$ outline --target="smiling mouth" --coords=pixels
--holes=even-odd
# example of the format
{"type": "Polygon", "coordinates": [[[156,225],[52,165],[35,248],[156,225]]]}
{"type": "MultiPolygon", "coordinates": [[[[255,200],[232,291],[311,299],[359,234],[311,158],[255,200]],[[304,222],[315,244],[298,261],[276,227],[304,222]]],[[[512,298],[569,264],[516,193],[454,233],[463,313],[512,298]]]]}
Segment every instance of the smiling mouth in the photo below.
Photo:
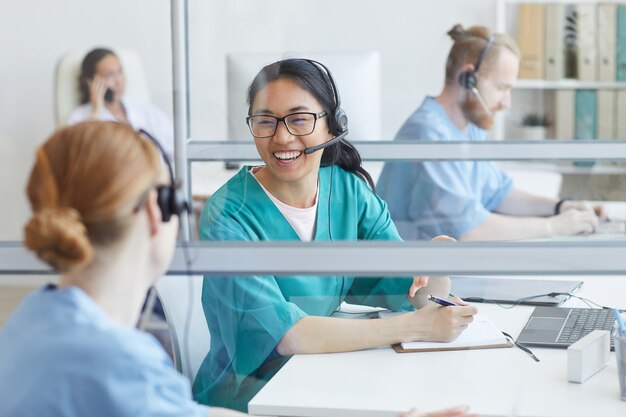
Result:
{"type": "Polygon", "coordinates": [[[289,162],[293,161],[302,155],[302,151],[290,151],[288,152],[275,152],[274,151],[273,156],[280,161],[285,162],[289,162]]]}

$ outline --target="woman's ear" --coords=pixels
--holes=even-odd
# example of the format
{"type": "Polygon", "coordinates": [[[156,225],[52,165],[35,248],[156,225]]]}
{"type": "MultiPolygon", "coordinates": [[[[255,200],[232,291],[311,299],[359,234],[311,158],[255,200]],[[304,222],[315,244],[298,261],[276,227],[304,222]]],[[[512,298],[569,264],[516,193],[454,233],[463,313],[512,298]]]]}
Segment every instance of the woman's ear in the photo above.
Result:
{"type": "Polygon", "coordinates": [[[149,223],[150,235],[152,237],[156,235],[160,227],[162,218],[162,214],[157,202],[157,191],[153,189],[149,191],[147,199],[145,204],[145,208],[148,218],[149,223]]]}

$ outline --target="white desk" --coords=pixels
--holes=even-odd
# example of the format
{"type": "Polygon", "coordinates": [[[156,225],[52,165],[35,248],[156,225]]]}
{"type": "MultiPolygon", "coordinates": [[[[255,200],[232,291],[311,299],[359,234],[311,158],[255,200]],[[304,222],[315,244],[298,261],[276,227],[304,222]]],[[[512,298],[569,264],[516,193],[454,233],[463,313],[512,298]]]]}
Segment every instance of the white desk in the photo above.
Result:
{"type": "MultiPolygon", "coordinates": [[[[386,347],[357,352],[332,354],[294,356],[265,387],[249,403],[249,412],[256,415],[303,417],[334,417],[355,416],[368,417],[391,416],[416,406],[422,411],[432,411],[460,404],[469,404],[472,410],[484,416],[557,416],[561,417],[626,416],[626,402],[620,401],[615,354],[611,353],[610,365],[583,384],[568,383],[566,377],[566,349],[531,348],[542,362],[536,363],[525,353],[518,348],[445,352],[411,353],[400,354],[386,347]]],[[[583,277],[585,284],[578,294],[602,304],[626,308],[626,277],[583,277]]],[[[477,304],[480,314],[487,315],[502,329],[517,337],[534,307],[520,306],[507,310],[494,305],[477,304]]],[[[567,306],[585,306],[579,301],[569,300],[567,306]]]]}

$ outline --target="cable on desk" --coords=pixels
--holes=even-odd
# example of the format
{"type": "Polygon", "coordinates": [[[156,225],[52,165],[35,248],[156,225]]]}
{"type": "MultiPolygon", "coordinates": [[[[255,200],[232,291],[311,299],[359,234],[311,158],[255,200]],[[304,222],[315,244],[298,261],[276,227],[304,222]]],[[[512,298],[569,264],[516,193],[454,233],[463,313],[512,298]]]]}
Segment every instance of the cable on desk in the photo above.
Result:
{"type": "Polygon", "coordinates": [[[517,342],[511,335],[506,332],[502,331],[502,334],[508,339],[517,347],[528,354],[535,362],[540,362],[539,358],[527,347],[517,342]]]}
{"type": "Polygon", "coordinates": [[[520,298],[516,300],[510,305],[506,305],[500,302],[479,297],[468,297],[463,299],[464,301],[469,302],[475,302],[493,304],[497,305],[502,308],[506,309],[510,309],[515,307],[526,301],[534,299],[548,296],[549,297],[555,297],[561,295],[565,296],[579,299],[585,303],[589,308],[594,308],[591,304],[603,309],[607,309],[610,307],[603,306],[593,301],[583,297],[581,297],[571,293],[556,292],[548,293],[530,296],[520,298]]]}

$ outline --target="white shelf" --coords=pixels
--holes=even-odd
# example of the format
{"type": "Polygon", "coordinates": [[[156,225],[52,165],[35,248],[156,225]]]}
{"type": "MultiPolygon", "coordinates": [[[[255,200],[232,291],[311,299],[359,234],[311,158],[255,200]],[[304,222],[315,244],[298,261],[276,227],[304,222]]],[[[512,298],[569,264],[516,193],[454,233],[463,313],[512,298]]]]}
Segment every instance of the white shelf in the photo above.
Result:
{"type": "Polygon", "coordinates": [[[565,90],[570,89],[626,89],[626,82],[617,81],[615,82],[589,81],[582,81],[573,79],[559,80],[541,80],[521,79],[515,84],[514,89],[561,89],[565,90]]]}
{"type": "Polygon", "coordinates": [[[539,4],[596,4],[600,3],[605,4],[625,4],[626,0],[498,0],[501,2],[508,4],[538,3],[539,4]]]}

